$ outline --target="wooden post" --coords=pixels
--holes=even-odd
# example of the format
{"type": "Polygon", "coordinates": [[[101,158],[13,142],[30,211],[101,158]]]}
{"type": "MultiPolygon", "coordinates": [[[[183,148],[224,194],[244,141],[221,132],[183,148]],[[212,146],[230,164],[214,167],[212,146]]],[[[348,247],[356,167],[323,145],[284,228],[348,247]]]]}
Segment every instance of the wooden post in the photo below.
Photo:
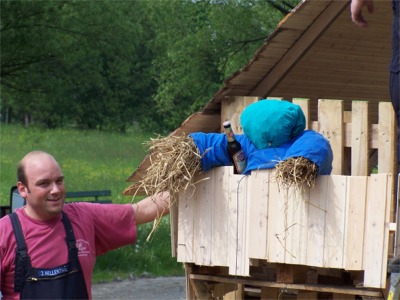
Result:
{"type": "Polygon", "coordinates": [[[266,300],[272,300],[279,299],[279,291],[277,288],[261,287],[261,299],[266,300]]]}
{"type": "Polygon", "coordinates": [[[244,299],[244,285],[242,284],[237,284],[237,286],[236,290],[226,294],[223,298],[225,300],[229,300],[244,299]]]}
{"type": "Polygon", "coordinates": [[[352,101],[352,112],[351,153],[351,175],[356,176],[368,176],[369,174],[368,166],[369,150],[368,152],[369,146],[368,109],[368,102],[364,101],[352,101]]]}
{"type": "Polygon", "coordinates": [[[320,99],[318,103],[318,117],[320,128],[319,132],[325,136],[329,140],[334,156],[332,167],[333,167],[332,174],[339,175],[343,175],[344,147],[344,134],[343,111],[344,111],[343,104],[343,100],[330,100],[320,99]]]}

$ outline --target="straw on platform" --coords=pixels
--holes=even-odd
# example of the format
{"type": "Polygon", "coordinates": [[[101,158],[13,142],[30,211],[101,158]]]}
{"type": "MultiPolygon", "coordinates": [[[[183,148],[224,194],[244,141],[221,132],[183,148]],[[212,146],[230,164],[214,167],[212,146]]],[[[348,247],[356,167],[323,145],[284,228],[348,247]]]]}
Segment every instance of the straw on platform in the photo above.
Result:
{"type": "Polygon", "coordinates": [[[293,187],[301,190],[304,188],[313,188],[314,186],[318,171],[318,167],[315,163],[308,159],[303,157],[293,157],[280,162],[276,165],[276,169],[275,178],[280,187],[287,189],[293,187]]]}

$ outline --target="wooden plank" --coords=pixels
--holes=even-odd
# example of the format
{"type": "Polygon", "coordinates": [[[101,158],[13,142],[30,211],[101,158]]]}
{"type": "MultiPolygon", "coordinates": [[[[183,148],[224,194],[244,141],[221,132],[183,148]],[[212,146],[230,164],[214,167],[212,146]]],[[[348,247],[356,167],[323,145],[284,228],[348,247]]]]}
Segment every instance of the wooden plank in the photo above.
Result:
{"type": "Polygon", "coordinates": [[[257,97],[246,97],[239,96],[235,97],[229,97],[225,98],[225,100],[221,102],[221,131],[223,131],[222,124],[224,121],[229,120],[231,121],[232,128],[235,134],[242,134],[243,132],[240,121],[240,117],[244,109],[249,105],[253,103],[258,101],[260,99],[257,97]]]}
{"type": "Polygon", "coordinates": [[[246,240],[246,229],[247,229],[245,216],[246,212],[247,192],[247,176],[233,174],[233,168],[230,166],[229,179],[229,202],[228,225],[228,236],[229,274],[234,275],[249,275],[249,261],[247,253],[246,240]]]}
{"type": "Polygon", "coordinates": [[[344,237],[345,229],[346,199],[347,180],[346,176],[333,175],[328,177],[328,193],[320,196],[326,196],[326,218],[325,233],[324,256],[324,266],[328,268],[343,268],[344,237]]]}
{"type": "Polygon", "coordinates": [[[339,175],[343,174],[344,143],[343,111],[343,100],[332,100],[320,99],[318,102],[318,117],[320,128],[319,132],[325,136],[329,140],[332,150],[334,154],[332,165],[332,175],[339,175]]]}
{"type": "Polygon", "coordinates": [[[366,200],[367,194],[367,188],[368,176],[351,176],[348,177],[347,192],[346,199],[347,197],[347,208],[345,234],[344,269],[349,270],[362,270],[363,262],[363,250],[361,245],[364,245],[364,236],[362,233],[364,232],[366,200]]]}
{"type": "MultiPolygon", "coordinates": [[[[287,198],[286,209],[285,236],[285,263],[290,264],[300,264],[301,256],[303,254],[302,248],[307,245],[303,243],[303,235],[304,229],[303,222],[307,219],[306,208],[306,204],[303,195],[302,191],[296,188],[292,187],[285,191],[281,189],[281,193],[287,193],[286,200],[287,198]]],[[[306,193],[308,191],[303,191],[306,193]]]]}
{"type": "Polygon", "coordinates": [[[307,248],[307,254],[306,265],[312,266],[323,267],[325,239],[324,237],[326,222],[326,201],[328,190],[328,182],[329,176],[319,176],[316,180],[316,186],[310,191],[310,195],[308,211],[308,225],[307,248]]]}
{"type": "MultiPolygon", "coordinates": [[[[208,181],[203,181],[197,184],[195,193],[193,194],[194,206],[193,222],[194,224],[194,262],[198,265],[202,265],[211,266],[211,256],[212,242],[211,240],[213,228],[213,207],[212,203],[213,199],[215,184],[214,180],[206,180],[208,181]]],[[[203,174],[204,177],[207,174],[203,174]]]]}
{"type": "Polygon", "coordinates": [[[228,238],[226,233],[228,232],[228,222],[226,221],[229,211],[228,186],[229,178],[227,173],[231,171],[231,167],[220,167],[216,168],[213,168],[209,178],[214,182],[214,195],[211,195],[213,208],[213,223],[212,238],[211,261],[211,265],[216,266],[228,266],[228,257],[226,253],[226,250],[228,246],[228,238]]]}
{"type": "Polygon", "coordinates": [[[178,233],[178,195],[171,195],[170,198],[172,201],[170,205],[170,222],[171,242],[171,253],[172,257],[177,257],[177,253],[178,233]]]}
{"type": "Polygon", "coordinates": [[[316,300],[318,299],[318,293],[314,291],[299,291],[297,297],[298,300],[316,300]]]}
{"type": "MultiPolygon", "coordinates": [[[[389,173],[393,174],[396,172],[395,159],[396,148],[395,145],[397,137],[396,136],[397,129],[395,123],[396,123],[395,118],[393,107],[391,102],[379,102],[379,135],[378,139],[379,143],[378,152],[378,173],[389,173]]],[[[391,221],[395,221],[396,201],[391,202],[390,219],[391,221]]],[[[395,187],[393,182],[391,187],[392,191],[392,196],[395,200],[395,187]]]]}
{"type": "Polygon", "coordinates": [[[296,257],[297,264],[306,265],[307,261],[308,246],[308,242],[309,214],[310,190],[302,192],[301,202],[299,203],[299,207],[295,210],[295,214],[298,210],[298,217],[296,222],[299,224],[295,229],[297,232],[292,233],[298,235],[298,251],[296,257]]]}
{"type": "Polygon", "coordinates": [[[249,246],[249,233],[252,229],[248,225],[251,217],[249,207],[250,203],[252,199],[252,192],[249,188],[249,176],[239,175],[233,175],[237,178],[238,192],[241,196],[237,197],[239,206],[238,207],[239,219],[238,217],[239,229],[239,240],[238,255],[240,259],[240,269],[237,275],[245,276],[250,276],[250,271],[249,246]]]}
{"type": "Polygon", "coordinates": [[[269,281],[262,279],[257,279],[245,277],[241,277],[214,275],[190,274],[190,278],[193,279],[206,281],[213,282],[221,282],[241,284],[249,285],[259,287],[264,287],[286,289],[298,290],[313,291],[329,293],[339,293],[369,297],[375,297],[379,298],[382,297],[382,290],[375,290],[363,289],[340,285],[312,284],[303,283],[301,284],[292,284],[278,283],[274,281],[269,281]]]}
{"type": "Polygon", "coordinates": [[[378,173],[394,173],[395,149],[395,139],[396,141],[395,132],[396,130],[394,113],[392,105],[390,102],[379,102],[379,134],[378,141],[379,139],[378,164],[378,173]]]}
{"type": "Polygon", "coordinates": [[[328,7],[323,11],[304,34],[300,36],[277,64],[269,71],[268,76],[265,76],[252,91],[250,95],[264,97],[268,96],[271,92],[285,76],[289,73],[292,68],[303,56],[307,51],[318,39],[341,12],[349,4],[344,1],[332,1],[328,7]]]}
{"type": "Polygon", "coordinates": [[[355,295],[341,294],[336,293],[332,295],[332,300],[353,300],[355,299],[355,295]]]}
{"type": "Polygon", "coordinates": [[[352,101],[352,113],[351,154],[352,159],[351,162],[351,175],[358,176],[365,176],[369,175],[368,164],[369,150],[368,145],[369,147],[368,108],[368,102],[364,101],[352,101]]]}
{"type": "Polygon", "coordinates": [[[220,299],[226,295],[226,294],[231,292],[235,290],[236,289],[236,285],[231,283],[219,283],[217,284],[213,284],[212,287],[212,293],[213,299],[218,298],[216,299],[220,299]]]}
{"type": "Polygon", "coordinates": [[[177,249],[177,262],[194,262],[194,247],[193,243],[194,237],[194,223],[193,225],[194,217],[194,199],[193,195],[194,191],[194,187],[190,186],[187,190],[183,192],[179,195],[178,216],[178,226],[177,249]]]}
{"type": "Polygon", "coordinates": [[[386,226],[385,221],[387,197],[388,179],[388,174],[372,174],[368,179],[368,188],[366,208],[366,213],[364,237],[364,250],[363,267],[365,271],[364,274],[364,286],[379,288],[385,288],[386,283],[382,278],[383,265],[386,260],[382,258],[387,256],[385,236],[385,230],[388,230],[388,226],[386,226]]]}
{"type": "Polygon", "coordinates": [[[223,298],[223,300],[229,300],[244,299],[244,285],[242,284],[236,284],[236,289],[233,291],[226,294],[223,298]]]}
{"type": "MultiPolygon", "coordinates": [[[[286,242],[285,240],[286,238],[286,207],[287,199],[284,193],[281,193],[278,185],[275,180],[271,179],[269,189],[269,197],[268,208],[269,216],[268,220],[267,237],[267,258],[269,262],[285,263],[286,242]]],[[[271,172],[270,178],[274,178],[274,172],[271,172]]]]}
{"type": "Polygon", "coordinates": [[[279,290],[276,288],[262,287],[261,290],[261,297],[259,298],[267,300],[272,300],[279,299],[279,290]]]}
{"type": "Polygon", "coordinates": [[[249,190],[253,191],[249,207],[251,217],[249,220],[249,242],[249,257],[259,259],[267,259],[267,239],[268,217],[269,188],[270,174],[270,170],[258,170],[256,171],[252,171],[249,182],[249,190]]]}
{"type": "Polygon", "coordinates": [[[192,279],[190,278],[192,273],[192,265],[190,264],[185,263],[184,265],[186,282],[185,281],[186,289],[186,299],[195,299],[195,292],[193,288],[191,283],[192,279]]]}
{"type": "Polygon", "coordinates": [[[306,120],[305,125],[305,130],[311,129],[310,128],[310,121],[311,123],[310,116],[310,99],[306,98],[293,98],[292,102],[300,106],[304,114],[306,120]]]}

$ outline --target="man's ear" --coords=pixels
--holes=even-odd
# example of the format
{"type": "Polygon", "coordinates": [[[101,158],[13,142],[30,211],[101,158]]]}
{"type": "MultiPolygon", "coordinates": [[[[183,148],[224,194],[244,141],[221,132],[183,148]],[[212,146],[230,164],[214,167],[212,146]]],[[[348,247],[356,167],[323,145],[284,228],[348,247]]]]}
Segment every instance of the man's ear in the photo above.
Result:
{"type": "Polygon", "coordinates": [[[17,184],[17,188],[19,192],[20,195],[25,199],[27,198],[29,190],[28,187],[21,182],[18,182],[17,184]]]}

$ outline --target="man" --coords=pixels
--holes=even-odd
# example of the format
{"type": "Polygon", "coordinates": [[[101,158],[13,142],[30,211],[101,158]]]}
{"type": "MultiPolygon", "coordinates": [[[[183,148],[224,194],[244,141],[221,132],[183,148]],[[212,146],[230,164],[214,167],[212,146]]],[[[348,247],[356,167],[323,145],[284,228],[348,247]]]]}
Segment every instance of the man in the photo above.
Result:
{"type": "Polygon", "coordinates": [[[18,167],[18,180],[17,187],[20,194],[26,201],[26,205],[12,214],[13,218],[6,216],[0,219],[0,286],[4,299],[61,299],[90,299],[92,275],[96,256],[125,245],[132,244],[136,241],[136,225],[149,222],[169,212],[169,193],[163,193],[153,197],[148,197],[135,204],[106,204],[76,203],[64,204],[66,193],[63,174],[58,163],[50,154],[40,151],[34,151],[27,154],[21,161],[18,167]],[[20,228],[22,234],[18,234],[20,228]]]}
{"type": "MultiPolygon", "coordinates": [[[[392,0],[393,13],[392,32],[392,55],[390,65],[390,95],[394,110],[396,115],[398,136],[397,153],[398,165],[400,160],[400,120],[400,78],[399,74],[400,70],[400,9],[400,0],[392,0]]],[[[368,12],[373,13],[374,9],[374,4],[372,0],[352,0],[351,5],[351,13],[352,21],[357,25],[364,28],[368,27],[368,23],[362,13],[362,8],[366,5],[368,12]]],[[[387,5],[386,2],[381,5],[387,5]]]]}

